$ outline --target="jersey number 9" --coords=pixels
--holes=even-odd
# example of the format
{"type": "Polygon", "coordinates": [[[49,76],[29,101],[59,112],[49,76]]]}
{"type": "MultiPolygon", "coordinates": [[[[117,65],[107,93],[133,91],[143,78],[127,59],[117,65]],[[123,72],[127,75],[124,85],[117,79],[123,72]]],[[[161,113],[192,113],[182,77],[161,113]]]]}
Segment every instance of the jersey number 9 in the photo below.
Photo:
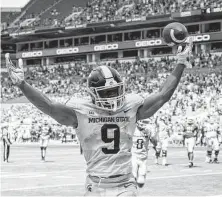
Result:
{"type": "Polygon", "coordinates": [[[108,154],[115,154],[119,152],[120,148],[119,146],[120,142],[120,130],[118,125],[114,124],[104,124],[101,129],[101,137],[103,141],[103,142],[108,143],[110,143],[114,141],[114,147],[113,149],[103,148],[102,149],[103,153],[108,154]],[[111,133],[109,132],[113,132],[113,136],[112,138],[108,137],[108,133],[111,133]]]}

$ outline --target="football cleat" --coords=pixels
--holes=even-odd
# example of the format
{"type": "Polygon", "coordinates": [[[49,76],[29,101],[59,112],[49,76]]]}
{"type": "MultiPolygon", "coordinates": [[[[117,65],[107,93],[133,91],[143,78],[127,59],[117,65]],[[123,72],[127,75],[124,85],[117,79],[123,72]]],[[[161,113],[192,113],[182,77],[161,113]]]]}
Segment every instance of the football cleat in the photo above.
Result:
{"type": "Polygon", "coordinates": [[[142,188],[144,186],[145,182],[145,176],[139,176],[137,179],[137,184],[139,188],[142,188]]]}
{"type": "Polygon", "coordinates": [[[105,110],[111,111],[115,111],[119,109],[124,105],[125,97],[125,84],[116,70],[107,66],[100,66],[98,67],[92,71],[88,78],[87,83],[87,89],[89,93],[90,94],[94,104],[99,108],[105,110]]]}
{"type": "Polygon", "coordinates": [[[217,158],[214,158],[213,163],[217,163],[218,164],[219,163],[217,158]]]}
{"type": "Polygon", "coordinates": [[[188,163],[189,168],[193,167],[193,162],[189,162],[189,165],[188,163]]]}
{"type": "Polygon", "coordinates": [[[212,163],[212,159],[211,158],[207,156],[205,162],[208,163],[212,163]]]}

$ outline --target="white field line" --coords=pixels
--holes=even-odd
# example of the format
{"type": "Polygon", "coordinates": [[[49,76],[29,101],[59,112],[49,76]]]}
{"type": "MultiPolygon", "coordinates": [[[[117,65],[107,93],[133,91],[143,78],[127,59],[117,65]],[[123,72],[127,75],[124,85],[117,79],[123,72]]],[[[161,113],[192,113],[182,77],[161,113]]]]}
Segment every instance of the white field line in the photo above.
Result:
{"type": "Polygon", "coordinates": [[[86,171],[84,170],[65,170],[61,171],[61,170],[59,171],[43,172],[38,172],[34,173],[30,172],[32,173],[15,174],[2,175],[1,177],[4,178],[10,178],[17,177],[15,178],[22,176],[22,177],[26,176],[24,177],[32,176],[41,175],[41,173],[46,175],[50,174],[54,174],[59,173],[59,174],[63,173],[72,172],[76,173],[81,172],[81,173],[86,171]]]}
{"type": "MultiPolygon", "coordinates": [[[[70,184],[54,185],[50,185],[36,186],[32,187],[16,188],[4,189],[0,190],[3,192],[12,191],[19,191],[40,189],[51,188],[60,187],[79,186],[83,186],[84,183],[80,183],[76,184],[70,184]]],[[[152,180],[165,179],[169,179],[185,177],[190,177],[201,176],[218,175],[222,175],[222,172],[217,172],[219,173],[205,173],[195,174],[185,175],[169,176],[156,177],[150,178],[147,177],[146,180],[152,180]]]]}
{"type": "Polygon", "coordinates": [[[214,173],[205,173],[191,174],[178,175],[170,176],[155,177],[152,178],[151,176],[151,178],[147,177],[146,180],[151,180],[166,179],[176,178],[187,177],[202,176],[217,175],[222,175],[222,172],[216,172],[214,173]]]}

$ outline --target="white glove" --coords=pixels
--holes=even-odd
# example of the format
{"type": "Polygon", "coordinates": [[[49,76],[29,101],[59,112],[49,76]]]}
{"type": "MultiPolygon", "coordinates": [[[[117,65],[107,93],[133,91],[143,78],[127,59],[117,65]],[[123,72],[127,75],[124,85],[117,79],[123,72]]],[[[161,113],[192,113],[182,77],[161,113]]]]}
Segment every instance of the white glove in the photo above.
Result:
{"type": "Polygon", "coordinates": [[[177,62],[178,64],[182,64],[186,65],[187,68],[192,67],[190,63],[191,62],[188,62],[187,58],[190,58],[190,56],[192,53],[193,44],[193,40],[192,37],[188,37],[188,39],[186,41],[186,46],[182,52],[182,46],[179,46],[177,52],[176,59],[177,57],[177,62]]]}
{"type": "Polygon", "coordinates": [[[24,76],[23,63],[22,59],[19,59],[18,62],[18,67],[15,66],[12,62],[10,58],[10,54],[8,53],[5,54],[6,66],[8,70],[9,74],[9,75],[13,83],[13,84],[18,85],[20,85],[24,80],[24,76]]]}

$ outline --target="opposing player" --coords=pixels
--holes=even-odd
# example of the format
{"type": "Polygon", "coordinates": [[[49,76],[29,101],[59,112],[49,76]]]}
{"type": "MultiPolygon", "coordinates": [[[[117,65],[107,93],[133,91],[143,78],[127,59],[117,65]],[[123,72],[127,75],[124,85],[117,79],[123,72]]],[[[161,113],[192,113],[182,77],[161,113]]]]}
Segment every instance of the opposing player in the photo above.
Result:
{"type": "Polygon", "coordinates": [[[133,138],[132,156],[132,160],[133,174],[136,180],[138,187],[143,187],[145,183],[146,174],[147,170],[148,148],[150,136],[150,131],[148,127],[149,122],[144,120],[145,121],[139,121],[138,120],[137,125],[133,138]]]}
{"type": "Polygon", "coordinates": [[[183,133],[185,145],[187,149],[188,155],[189,164],[188,165],[190,168],[193,167],[194,151],[194,146],[195,148],[198,132],[198,128],[196,124],[194,122],[193,118],[189,117],[185,123],[183,127],[183,133]]]}
{"type": "Polygon", "coordinates": [[[168,123],[166,119],[168,119],[165,117],[161,117],[163,118],[159,118],[159,120],[157,122],[157,139],[156,154],[155,163],[158,164],[159,162],[159,158],[161,155],[162,152],[162,165],[165,166],[167,165],[167,153],[168,143],[170,136],[170,131],[168,123]]]}
{"type": "Polygon", "coordinates": [[[220,133],[219,126],[216,121],[213,117],[214,116],[209,116],[208,121],[204,126],[204,133],[206,141],[207,147],[207,152],[206,161],[207,163],[211,163],[212,161],[212,152],[214,151],[215,156],[213,161],[214,163],[218,163],[219,148],[219,143],[220,133]]]}
{"type": "Polygon", "coordinates": [[[125,95],[125,85],[119,74],[115,69],[105,66],[98,67],[92,71],[87,80],[88,91],[91,96],[92,100],[78,100],[72,97],[65,105],[51,101],[48,97],[34,88],[25,81],[24,74],[21,61],[16,68],[12,63],[7,53],[6,55],[6,65],[13,83],[17,85],[28,99],[32,103],[39,109],[53,118],[61,124],[77,128],[76,132],[82,146],[84,155],[87,165],[86,191],[85,195],[108,196],[136,196],[136,185],[135,180],[132,174],[132,166],[131,157],[132,139],[136,126],[136,121],[146,119],[150,117],[164,105],[170,99],[176,88],[180,80],[185,67],[190,65],[187,61],[192,49],[192,39],[189,39],[187,45],[182,52],[182,47],[178,47],[178,52],[176,57],[178,61],[175,69],[165,82],[158,92],[145,99],[145,100],[138,95],[125,95]]]}
{"type": "Polygon", "coordinates": [[[52,133],[52,129],[51,128],[48,124],[47,120],[44,120],[42,125],[40,127],[40,143],[41,157],[42,161],[45,161],[46,153],[46,152],[48,145],[51,133],[52,133]]]}

